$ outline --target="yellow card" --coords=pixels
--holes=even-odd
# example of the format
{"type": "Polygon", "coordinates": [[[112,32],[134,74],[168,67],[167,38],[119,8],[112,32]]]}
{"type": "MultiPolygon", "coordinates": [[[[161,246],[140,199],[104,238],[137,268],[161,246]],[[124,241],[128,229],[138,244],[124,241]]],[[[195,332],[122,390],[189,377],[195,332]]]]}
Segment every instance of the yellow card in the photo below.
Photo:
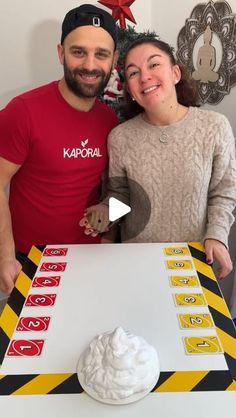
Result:
{"type": "Polygon", "coordinates": [[[193,265],[191,261],[189,260],[167,260],[166,263],[168,269],[177,269],[182,270],[189,269],[193,269],[193,265]]]}
{"type": "Polygon", "coordinates": [[[163,249],[166,255],[174,256],[183,255],[190,255],[189,249],[186,247],[167,247],[163,249]]]}
{"type": "Polygon", "coordinates": [[[174,294],[175,304],[178,306],[204,306],[206,305],[206,301],[204,295],[201,293],[182,293],[180,294],[174,294]]]}
{"type": "Polygon", "coordinates": [[[211,315],[207,313],[205,314],[200,313],[196,314],[179,314],[178,317],[181,329],[194,328],[210,328],[214,327],[214,324],[211,315]]]}
{"type": "Polygon", "coordinates": [[[193,287],[200,286],[199,280],[198,280],[197,276],[170,276],[169,278],[171,286],[176,287],[184,287],[188,286],[189,287],[193,287]]]}
{"type": "Polygon", "coordinates": [[[217,336],[201,336],[199,337],[185,337],[184,339],[184,343],[185,349],[187,354],[211,354],[222,353],[223,351],[219,340],[217,336]]]}

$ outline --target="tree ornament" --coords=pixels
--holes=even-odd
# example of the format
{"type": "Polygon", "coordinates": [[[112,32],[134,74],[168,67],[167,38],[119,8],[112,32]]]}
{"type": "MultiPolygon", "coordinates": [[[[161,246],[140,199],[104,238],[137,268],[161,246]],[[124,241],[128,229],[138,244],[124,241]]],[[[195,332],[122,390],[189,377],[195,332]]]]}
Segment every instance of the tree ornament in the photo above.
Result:
{"type": "Polygon", "coordinates": [[[119,20],[120,26],[122,29],[126,29],[126,24],[125,19],[127,19],[136,24],[136,22],[132,13],[129,6],[131,6],[131,4],[136,0],[98,0],[98,2],[112,10],[112,17],[113,17],[115,21],[119,20]]]}

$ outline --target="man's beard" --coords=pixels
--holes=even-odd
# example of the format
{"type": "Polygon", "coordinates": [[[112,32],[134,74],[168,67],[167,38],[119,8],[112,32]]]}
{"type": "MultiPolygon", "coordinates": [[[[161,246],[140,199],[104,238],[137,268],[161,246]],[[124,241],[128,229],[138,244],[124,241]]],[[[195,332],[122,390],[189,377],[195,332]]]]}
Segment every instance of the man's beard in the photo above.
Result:
{"type": "Polygon", "coordinates": [[[89,71],[85,69],[81,68],[81,69],[77,68],[73,70],[70,70],[66,63],[64,59],[64,77],[67,85],[70,90],[77,96],[81,98],[93,98],[98,96],[102,94],[108,82],[111,75],[112,67],[109,72],[110,73],[106,73],[102,70],[95,70],[89,71]],[[96,76],[100,77],[100,82],[97,84],[91,84],[84,82],[78,81],[76,75],[81,75],[96,76]]]}

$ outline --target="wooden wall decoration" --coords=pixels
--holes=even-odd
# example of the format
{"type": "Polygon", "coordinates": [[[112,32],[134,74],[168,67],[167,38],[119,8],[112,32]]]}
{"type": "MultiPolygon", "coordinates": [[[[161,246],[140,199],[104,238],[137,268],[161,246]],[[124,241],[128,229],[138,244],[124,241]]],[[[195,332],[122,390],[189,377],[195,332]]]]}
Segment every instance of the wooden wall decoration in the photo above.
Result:
{"type": "Polygon", "coordinates": [[[201,3],[195,6],[191,14],[190,18],[186,19],[185,26],[180,30],[177,41],[177,58],[180,64],[187,68],[190,73],[197,83],[200,99],[202,103],[217,104],[229,93],[231,88],[236,85],[236,14],[232,12],[231,8],[226,1],[210,1],[206,4],[201,3]]]}

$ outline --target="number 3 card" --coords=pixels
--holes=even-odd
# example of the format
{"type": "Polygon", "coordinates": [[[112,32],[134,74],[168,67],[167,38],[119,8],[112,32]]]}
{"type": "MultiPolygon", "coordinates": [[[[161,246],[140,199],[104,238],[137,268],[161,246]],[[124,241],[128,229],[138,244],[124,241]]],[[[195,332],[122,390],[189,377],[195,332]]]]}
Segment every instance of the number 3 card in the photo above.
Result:
{"type": "Polygon", "coordinates": [[[179,294],[173,294],[176,306],[204,306],[206,305],[206,301],[204,295],[201,293],[183,293],[179,294]]]}
{"type": "Polygon", "coordinates": [[[55,304],[56,296],[58,295],[54,294],[32,294],[30,295],[29,295],[26,301],[25,306],[52,306],[55,304]]]}

